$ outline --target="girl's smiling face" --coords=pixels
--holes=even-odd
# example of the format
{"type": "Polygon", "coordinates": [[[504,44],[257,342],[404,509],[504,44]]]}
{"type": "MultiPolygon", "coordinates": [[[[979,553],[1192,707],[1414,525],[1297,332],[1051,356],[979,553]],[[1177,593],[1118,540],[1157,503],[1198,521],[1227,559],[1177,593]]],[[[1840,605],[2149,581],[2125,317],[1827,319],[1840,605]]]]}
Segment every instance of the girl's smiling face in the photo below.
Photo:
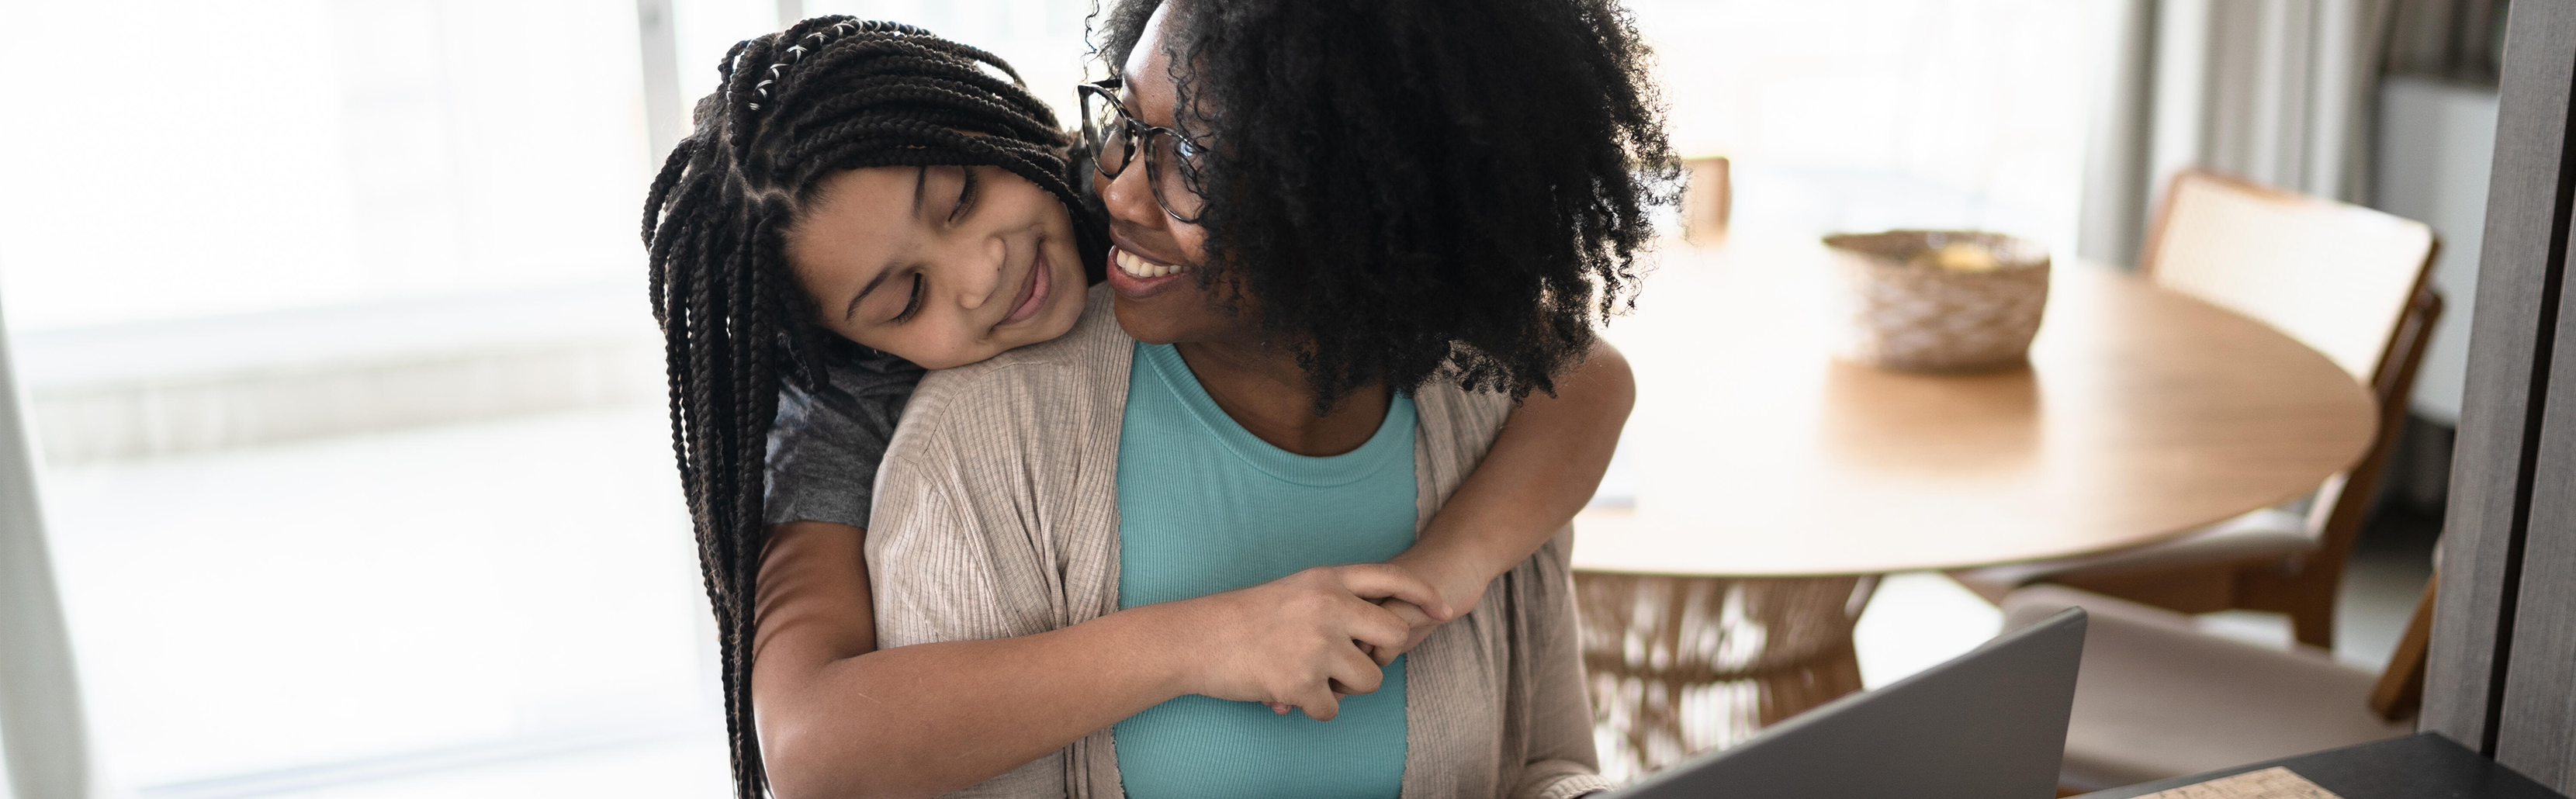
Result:
{"type": "Polygon", "coordinates": [[[1086,286],[1069,212],[1055,196],[1007,170],[992,166],[868,167],[826,177],[804,215],[785,234],[785,255],[794,276],[815,301],[819,324],[846,338],[929,368],[947,368],[984,360],[1009,349],[1059,337],[1071,329],[1083,310],[1086,286]]]}

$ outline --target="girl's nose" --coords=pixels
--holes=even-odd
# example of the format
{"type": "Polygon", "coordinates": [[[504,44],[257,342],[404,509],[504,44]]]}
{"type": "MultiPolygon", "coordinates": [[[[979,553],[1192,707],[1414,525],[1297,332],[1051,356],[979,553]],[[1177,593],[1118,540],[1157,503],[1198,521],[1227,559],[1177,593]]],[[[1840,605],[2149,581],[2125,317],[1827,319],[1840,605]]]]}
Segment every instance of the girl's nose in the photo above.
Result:
{"type": "Polygon", "coordinates": [[[954,280],[959,292],[957,301],[962,308],[973,310],[994,299],[993,294],[1002,289],[1003,277],[1002,272],[1007,268],[1008,244],[996,235],[977,238],[958,247],[953,251],[956,265],[954,280]]]}

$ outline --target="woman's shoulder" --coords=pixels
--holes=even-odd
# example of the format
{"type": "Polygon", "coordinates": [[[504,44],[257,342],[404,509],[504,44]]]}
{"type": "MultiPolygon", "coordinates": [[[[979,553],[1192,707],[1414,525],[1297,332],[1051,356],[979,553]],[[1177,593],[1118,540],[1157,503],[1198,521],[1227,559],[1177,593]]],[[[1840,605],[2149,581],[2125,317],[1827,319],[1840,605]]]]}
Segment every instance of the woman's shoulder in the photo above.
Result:
{"type": "Polygon", "coordinates": [[[1427,440],[1446,442],[1454,441],[1470,447],[1480,459],[1483,447],[1496,437],[1518,403],[1507,394],[1493,390],[1465,387],[1463,373],[1454,366],[1445,366],[1413,392],[1421,431],[1427,440]]]}
{"type": "Polygon", "coordinates": [[[921,379],[905,411],[891,448],[899,449],[928,434],[941,437],[1007,435],[1062,429],[1067,425],[1104,412],[1117,412],[1125,396],[1133,342],[1117,324],[1106,285],[1091,289],[1082,316],[1066,336],[1014,349],[981,362],[930,372],[921,379]]]}
{"type": "Polygon", "coordinates": [[[881,647],[1034,634],[1115,610],[1115,458],[1132,347],[1114,320],[1106,296],[1095,291],[1075,328],[1064,337],[1004,353],[991,360],[925,375],[897,428],[879,472],[872,526],[865,541],[881,647]]]}

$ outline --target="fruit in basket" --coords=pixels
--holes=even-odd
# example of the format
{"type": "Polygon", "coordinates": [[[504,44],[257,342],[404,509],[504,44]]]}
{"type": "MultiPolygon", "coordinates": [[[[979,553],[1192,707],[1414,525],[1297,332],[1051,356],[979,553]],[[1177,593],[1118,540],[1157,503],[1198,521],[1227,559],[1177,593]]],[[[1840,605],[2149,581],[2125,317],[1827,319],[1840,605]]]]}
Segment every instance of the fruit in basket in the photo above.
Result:
{"type": "Polygon", "coordinates": [[[1993,250],[1978,243],[1967,241],[1950,241],[1928,251],[1926,255],[1931,265],[1947,270],[1965,272],[1989,272],[2001,267],[2002,263],[1993,250]]]}
{"type": "Polygon", "coordinates": [[[1825,237],[1843,279],[1836,296],[1844,322],[1837,355],[1852,362],[1905,371],[1949,372],[2006,368],[2021,363],[2044,313],[2049,271],[2048,254],[2038,244],[2002,234],[1972,231],[1899,230],[1872,234],[1844,234],[1825,237]]]}

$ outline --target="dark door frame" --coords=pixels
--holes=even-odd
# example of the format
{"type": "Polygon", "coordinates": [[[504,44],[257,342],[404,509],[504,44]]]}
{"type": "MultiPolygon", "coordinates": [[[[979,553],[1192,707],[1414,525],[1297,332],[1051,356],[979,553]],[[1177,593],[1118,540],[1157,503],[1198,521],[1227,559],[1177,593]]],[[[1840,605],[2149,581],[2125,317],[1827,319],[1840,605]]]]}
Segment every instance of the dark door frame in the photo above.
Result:
{"type": "Polygon", "coordinates": [[[2576,0],[2516,0],[2511,8],[2503,59],[2498,126],[2464,402],[2440,565],[2446,576],[2439,588],[2423,728],[2446,735],[2564,793],[2576,789],[2576,317],[2566,276],[2576,204],[2576,118],[2576,0]]]}

